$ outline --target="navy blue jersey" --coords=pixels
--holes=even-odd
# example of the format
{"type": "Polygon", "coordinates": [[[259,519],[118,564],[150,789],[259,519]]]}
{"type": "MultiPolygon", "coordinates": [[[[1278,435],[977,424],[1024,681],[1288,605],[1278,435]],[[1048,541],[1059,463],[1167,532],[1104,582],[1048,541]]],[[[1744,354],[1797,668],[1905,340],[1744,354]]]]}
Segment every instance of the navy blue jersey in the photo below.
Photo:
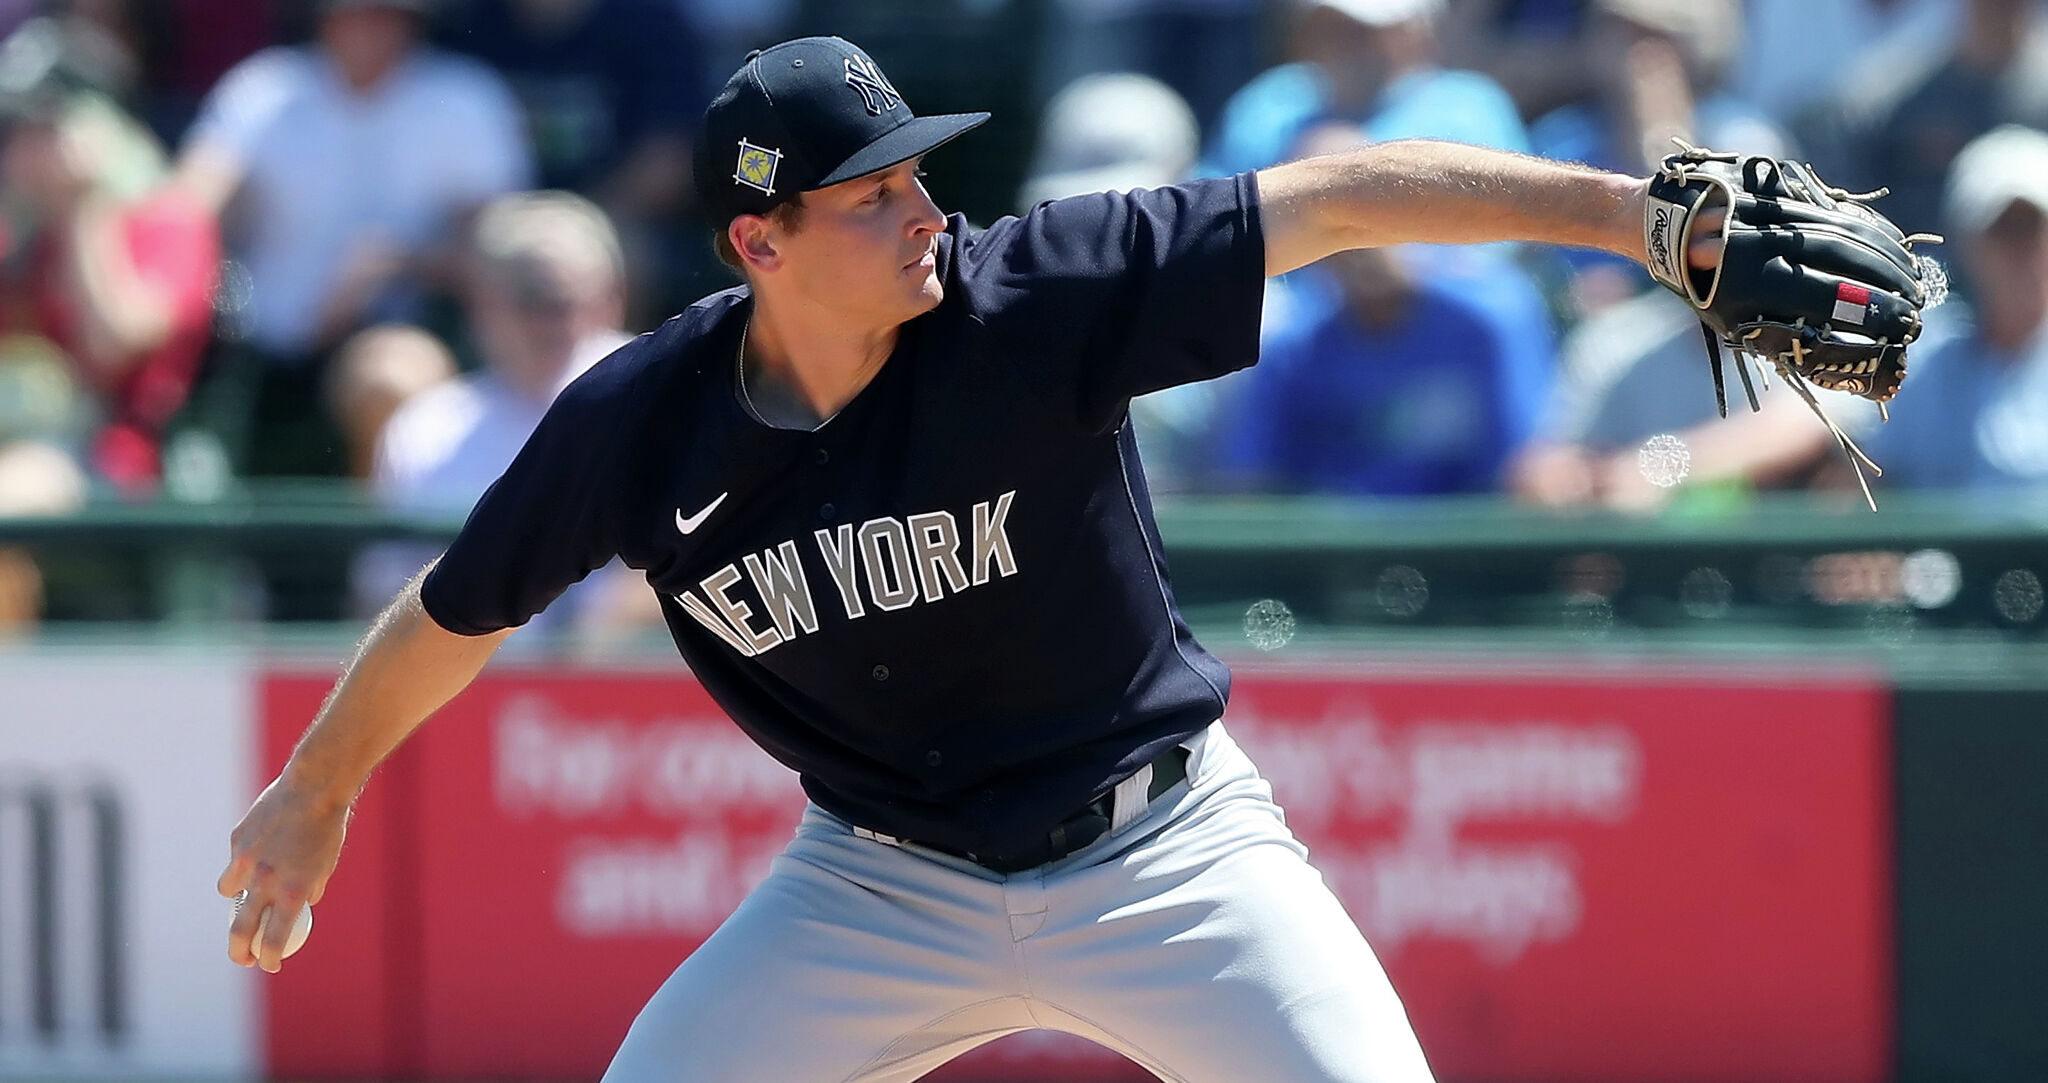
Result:
{"type": "Polygon", "coordinates": [[[744,287],[711,296],[601,362],[562,393],[512,465],[483,497],[422,590],[426,612],[446,630],[474,636],[521,624],[615,554],[648,576],[682,655],[713,697],[771,755],[801,773],[807,793],[822,807],[869,829],[981,853],[1029,841],[1128,773],[1221,715],[1229,673],[1196,643],[1178,612],[1126,414],[1131,396],[1240,369],[1255,361],[1265,261],[1252,174],[1153,191],[1062,199],[978,232],[954,215],[936,248],[943,303],[903,326],[894,354],[861,392],[816,432],[767,428],[737,401],[738,346],[752,303],[744,287]]]}

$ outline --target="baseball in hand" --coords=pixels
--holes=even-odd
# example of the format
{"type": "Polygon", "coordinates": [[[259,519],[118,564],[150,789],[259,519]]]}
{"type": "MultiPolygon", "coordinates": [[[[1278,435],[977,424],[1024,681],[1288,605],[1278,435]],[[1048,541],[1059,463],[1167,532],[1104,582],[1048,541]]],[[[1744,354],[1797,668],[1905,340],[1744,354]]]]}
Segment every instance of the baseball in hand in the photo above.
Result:
{"type": "MultiPolygon", "coordinates": [[[[313,922],[311,904],[301,908],[284,945],[282,957],[289,957],[299,950],[309,937],[313,922]]],[[[274,910],[266,909],[259,920],[252,949],[258,951],[266,935],[270,919],[274,910]]],[[[247,897],[246,890],[235,897],[234,906],[235,913],[238,917],[247,897]]]]}

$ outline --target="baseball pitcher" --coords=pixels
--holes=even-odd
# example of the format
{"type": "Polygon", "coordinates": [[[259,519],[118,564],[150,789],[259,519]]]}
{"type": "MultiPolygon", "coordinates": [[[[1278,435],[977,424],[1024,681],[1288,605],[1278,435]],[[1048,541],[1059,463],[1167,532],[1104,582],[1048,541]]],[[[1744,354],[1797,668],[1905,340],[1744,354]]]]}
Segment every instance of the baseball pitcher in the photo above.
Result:
{"type": "Polygon", "coordinates": [[[1797,380],[1889,397],[1924,299],[1907,238],[1860,202],[1795,169],[1684,150],[1649,181],[1450,143],[1397,142],[1159,190],[1069,197],[979,230],[937,208],[919,181],[922,158],[987,115],[916,116],[875,62],[846,40],[806,37],[750,55],[708,109],[694,174],[724,257],[745,277],[620,349],[568,388],[447,550],[382,613],[286,765],[236,828],[220,891],[251,893],[228,935],[231,960],[276,971],[288,929],[334,874],[348,808],[377,763],[470,681],[506,636],[615,555],[646,575],[688,666],[741,728],[802,778],[809,808],[766,879],[649,1000],[610,1065],[613,1083],[910,1081],[974,1046],[1025,1028],[1058,1028],[1112,1047],[1164,1079],[1201,1083],[1429,1080],[1429,1067],[1383,969],[1287,827],[1266,783],[1225,729],[1231,674],[1195,640],[1179,613],[1127,415],[1134,395],[1227,373],[1256,361],[1263,280],[1343,249],[1413,242],[1530,241],[1601,248],[1642,260],[1700,309],[1717,338],[1797,380]]]}

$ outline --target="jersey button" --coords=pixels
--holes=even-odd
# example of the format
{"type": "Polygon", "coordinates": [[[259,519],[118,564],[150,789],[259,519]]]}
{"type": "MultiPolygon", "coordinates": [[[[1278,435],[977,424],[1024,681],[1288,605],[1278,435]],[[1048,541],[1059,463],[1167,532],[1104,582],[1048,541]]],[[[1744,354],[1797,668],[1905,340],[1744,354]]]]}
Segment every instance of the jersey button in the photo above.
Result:
{"type": "Polygon", "coordinates": [[[890,669],[885,665],[875,665],[870,673],[875,681],[885,681],[889,679],[890,675],[890,669]]]}
{"type": "Polygon", "coordinates": [[[832,503],[824,503],[819,510],[819,515],[821,519],[828,520],[833,519],[836,509],[832,503]]]}
{"type": "Polygon", "coordinates": [[[821,466],[829,463],[830,459],[830,454],[828,450],[821,447],[816,450],[814,457],[816,463],[821,466]]]}
{"type": "Polygon", "coordinates": [[[944,758],[941,752],[937,750],[931,750],[926,753],[925,761],[930,768],[937,768],[942,766],[944,762],[944,758]]]}

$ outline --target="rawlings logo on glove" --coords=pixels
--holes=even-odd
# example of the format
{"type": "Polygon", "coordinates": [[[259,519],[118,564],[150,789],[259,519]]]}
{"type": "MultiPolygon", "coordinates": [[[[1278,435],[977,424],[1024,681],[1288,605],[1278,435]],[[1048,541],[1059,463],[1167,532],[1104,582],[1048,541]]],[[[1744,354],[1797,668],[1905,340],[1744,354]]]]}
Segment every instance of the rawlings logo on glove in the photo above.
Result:
{"type": "Polygon", "coordinates": [[[1942,240],[1931,234],[1906,234],[1867,204],[1885,191],[1857,194],[1827,185],[1804,163],[1712,152],[1680,142],[1681,151],[1668,156],[1650,184],[1644,224],[1646,261],[1654,279],[1688,301],[1700,317],[1708,348],[1718,409],[1726,416],[1721,346],[1730,348],[1752,409],[1759,408],[1746,361],[1752,357],[1780,375],[1818,415],[1848,454],[1870,507],[1876,507],[1862,468],[1881,471],[1822,410],[1810,387],[1848,392],[1884,404],[1898,393],[1906,374],[1906,347],[1922,333],[1922,313],[1930,304],[1931,260],[1912,254],[1911,245],[1942,240]],[[1687,266],[1686,241],[1700,216],[1723,210],[1721,259],[1710,271],[1687,266]]]}

